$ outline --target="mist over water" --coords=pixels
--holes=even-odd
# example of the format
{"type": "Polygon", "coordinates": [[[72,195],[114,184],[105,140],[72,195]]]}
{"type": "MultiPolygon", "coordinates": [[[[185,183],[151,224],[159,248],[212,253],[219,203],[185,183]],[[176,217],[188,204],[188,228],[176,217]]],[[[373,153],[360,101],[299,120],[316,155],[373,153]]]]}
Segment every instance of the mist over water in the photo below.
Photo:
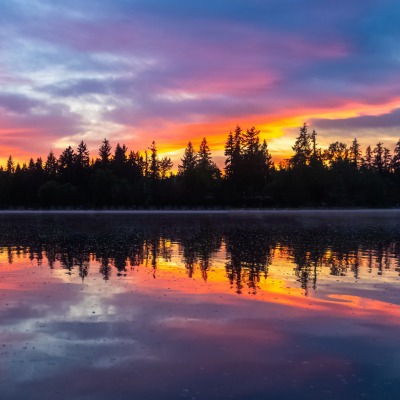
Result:
{"type": "Polygon", "coordinates": [[[243,399],[288,398],[305,399],[392,399],[400,395],[398,335],[400,311],[400,215],[397,211],[353,212],[288,212],[283,212],[150,213],[95,213],[1,214],[0,219],[0,352],[0,388],[6,399],[44,398],[75,399],[175,399],[179,398],[198,399],[236,398],[243,399]]]}

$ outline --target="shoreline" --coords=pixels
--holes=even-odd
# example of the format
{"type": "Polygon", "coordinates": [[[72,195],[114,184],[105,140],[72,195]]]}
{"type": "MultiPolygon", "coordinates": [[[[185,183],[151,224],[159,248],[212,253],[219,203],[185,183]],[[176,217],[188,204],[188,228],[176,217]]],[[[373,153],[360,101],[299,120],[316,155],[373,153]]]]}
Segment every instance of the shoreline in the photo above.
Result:
{"type": "Polygon", "coordinates": [[[282,215],[309,214],[317,215],[340,214],[376,214],[380,213],[391,214],[400,214],[400,208],[360,209],[339,209],[334,208],[330,209],[104,209],[100,210],[92,209],[68,209],[52,210],[38,209],[24,210],[18,209],[4,210],[0,210],[0,215],[80,215],[87,214],[110,215],[201,215],[230,215],[234,216],[247,215],[282,215]]]}

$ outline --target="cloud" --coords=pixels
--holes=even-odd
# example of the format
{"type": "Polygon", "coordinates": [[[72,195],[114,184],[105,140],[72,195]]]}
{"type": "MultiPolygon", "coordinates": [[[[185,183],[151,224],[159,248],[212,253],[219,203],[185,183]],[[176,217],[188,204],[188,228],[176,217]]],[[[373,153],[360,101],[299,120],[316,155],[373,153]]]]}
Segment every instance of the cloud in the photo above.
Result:
{"type": "Polygon", "coordinates": [[[8,111],[19,114],[22,114],[31,112],[32,108],[36,107],[40,104],[38,101],[22,95],[14,94],[0,94],[0,107],[8,111]]]}
{"type": "Polygon", "coordinates": [[[46,87],[42,88],[42,90],[47,91],[57,96],[66,97],[77,97],[88,94],[105,94],[109,93],[106,81],[101,80],[97,79],[82,79],[80,80],[74,80],[65,82],[61,82],[57,84],[50,85],[46,87]]]}
{"type": "MultiPolygon", "coordinates": [[[[32,132],[31,136],[46,137],[44,146],[64,142],[70,138],[89,137],[94,142],[96,136],[114,138],[124,137],[140,148],[146,148],[151,133],[154,139],[174,142],[176,136],[189,141],[192,127],[209,125],[210,142],[223,144],[222,136],[237,123],[258,124],[264,132],[273,131],[290,137],[293,124],[312,119],[316,126],[332,131],[345,125],[370,124],[369,129],[376,128],[378,137],[389,122],[394,130],[396,126],[395,116],[349,121],[348,116],[326,117],[327,113],[365,107],[371,115],[377,115],[370,106],[380,108],[380,115],[398,107],[400,85],[397,81],[400,53],[398,49],[400,4],[394,0],[376,1],[340,0],[329,4],[318,0],[230,0],[191,2],[180,0],[119,0],[89,1],[69,0],[55,3],[49,0],[13,0],[0,5],[2,65],[0,69],[0,107],[5,115],[2,120],[2,132],[17,131],[32,132]],[[381,111],[382,105],[391,103],[391,107],[381,111]]],[[[0,133],[2,142],[6,140],[9,146],[26,146],[25,142],[10,139],[10,134],[0,133]]],[[[33,150],[41,151],[38,139],[33,150]]]]}
{"type": "Polygon", "coordinates": [[[47,104],[39,101],[35,101],[27,99],[22,96],[0,96],[0,118],[1,123],[0,128],[1,147],[0,156],[5,157],[11,152],[17,157],[26,159],[31,156],[37,156],[45,154],[54,146],[54,142],[59,138],[65,136],[70,135],[78,131],[82,130],[82,120],[80,115],[70,111],[68,107],[58,104],[47,104]]]}
{"type": "Polygon", "coordinates": [[[350,130],[355,129],[370,129],[377,128],[381,129],[386,128],[400,128],[399,124],[400,118],[400,108],[392,111],[392,112],[380,115],[366,115],[357,117],[333,120],[325,119],[317,119],[312,121],[312,124],[321,129],[341,129],[339,130],[348,129],[350,130]]]}

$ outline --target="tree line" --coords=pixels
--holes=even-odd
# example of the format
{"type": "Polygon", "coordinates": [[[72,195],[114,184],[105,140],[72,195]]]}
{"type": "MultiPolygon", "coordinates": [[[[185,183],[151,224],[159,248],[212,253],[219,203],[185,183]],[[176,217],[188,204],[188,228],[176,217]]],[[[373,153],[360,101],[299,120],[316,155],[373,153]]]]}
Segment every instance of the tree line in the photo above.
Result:
{"type": "Polygon", "coordinates": [[[350,145],[337,141],[323,149],[318,146],[316,132],[303,124],[292,148],[294,154],[288,159],[276,164],[272,160],[267,143],[260,140],[260,132],[254,127],[244,130],[239,127],[228,134],[225,145],[225,163],[222,171],[212,159],[210,148],[205,137],[197,149],[189,142],[179,163],[176,174],[172,172],[173,164],[169,157],[160,158],[154,140],[146,152],[129,151],[125,144],[117,144],[114,150],[107,138],[102,141],[96,158],[91,158],[86,144],[82,141],[75,150],[70,145],[57,158],[51,150],[45,160],[39,157],[21,165],[15,164],[11,154],[5,166],[0,168],[0,207],[156,207],[160,206],[197,207],[221,206],[226,207],[391,207],[400,205],[400,139],[392,153],[379,141],[375,147],[368,146],[363,152],[357,138],[350,145]]]}

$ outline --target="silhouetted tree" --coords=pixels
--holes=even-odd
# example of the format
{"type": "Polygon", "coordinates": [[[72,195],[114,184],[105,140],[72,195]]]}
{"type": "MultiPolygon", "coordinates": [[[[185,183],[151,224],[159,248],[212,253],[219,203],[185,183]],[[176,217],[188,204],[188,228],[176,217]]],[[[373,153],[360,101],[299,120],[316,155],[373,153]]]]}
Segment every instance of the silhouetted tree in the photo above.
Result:
{"type": "Polygon", "coordinates": [[[116,145],[113,161],[114,165],[120,167],[124,165],[127,159],[126,155],[127,149],[127,148],[124,143],[122,146],[118,143],[117,142],[117,147],[116,145]]]}
{"type": "Polygon", "coordinates": [[[173,167],[173,163],[169,157],[164,157],[159,161],[159,165],[160,177],[162,179],[166,179],[168,175],[173,167]]]}
{"type": "Polygon", "coordinates": [[[308,128],[306,123],[300,128],[299,136],[296,139],[294,146],[292,148],[295,153],[291,160],[291,164],[295,167],[304,166],[308,164],[312,153],[312,147],[311,149],[312,142],[312,138],[308,132],[308,128]]]}
{"type": "Polygon", "coordinates": [[[391,169],[397,174],[399,174],[400,172],[400,140],[398,140],[395,147],[393,157],[392,156],[391,169]]]}
{"type": "Polygon", "coordinates": [[[58,168],[58,162],[55,156],[54,155],[53,151],[50,151],[48,155],[45,163],[44,170],[47,176],[47,179],[53,179],[57,176],[58,168]]]}
{"type": "Polygon", "coordinates": [[[61,154],[59,158],[58,164],[59,166],[59,171],[61,175],[67,172],[71,172],[74,164],[75,159],[75,155],[74,151],[70,145],[69,147],[64,150],[61,154]]]}
{"type": "Polygon", "coordinates": [[[76,165],[80,171],[84,170],[89,168],[89,152],[86,144],[82,141],[81,141],[77,149],[75,160],[76,165]]]}
{"type": "Polygon", "coordinates": [[[385,173],[389,173],[391,171],[392,163],[392,158],[390,152],[390,151],[388,148],[384,147],[383,152],[383,170],[385,173]]]}
{"type": "Polygon", "coordinates": [[[368,170],[373,168],[373,156],[371,146],[368,146],[366,149],[364,158],[363,159],[363,167],[368,170]]]}
{"type": "Polygon", "coordinates": [[[349,151],[346,144],[341,142],[335,142],[331,144],[330,144],[327,150],[325,150],[324,155],[324,160],[329,164],[327,165],[333,166],[336,164],[348,161],[349,151]]]}
{"type": "Polygon", "coordinates": [[[156,180],[159,179],[160,171],[159,159],[158,158],[156,145],[154,140],[149,148],[150,152],[149,172],[149,176],[152,180],[156,180]]]}
{"type": "Polygon", "coordinates": [[[359,144],[357,139],[355,138],[352,143],[349,150],[349,157],[350,161],[354,167],[358,168],[361,164],[362,160],[362,156],[360,144],[359,144]]]}
{"type": "Polygon", "coordinates": [[[197,155],[193,146],[191,142],[189,141],[187,146],[185,149],[183,157],[181,159],[181,164],[178,165],[178,171],[180,176],[193,178],[197,164],[197,155]]]}
{"type": "Polygon", "coordinates": [[[14,163],[12,156],[10,155],[7,161],[6,170],[9,174],[11,174],[15,172],[14,163]]]}
{"type": "Polygon", "coordinates": [[[373,150],[368,146],[363,157],[356,138],[348,148],[346,143],[334,142],[324,150],[318,147],[316,130],[309,133],[305,123],[300,130],[293,147],[294,153],[290,160],[281,161],[275,169],[266,141],[260,140],[260,131],[253,127],[243,131],[239,126],[229,134],[225,144],[225,172],[223,176],[211,156],[211,151],[205,137],[201,142],[197,152],[190,141],[178,166],[178,175],[172,174],[172,160],[168,157],[159,158],[155,142],[143,153],[131,151],[127,155],[127,146],[118,144],[111,158],[111,146],[107,139],[103,140],[98,160],[90,162],[88,147],[82,140],[75,151],[69,146],[62,152],[57,160],[51,150],[44,164],[40,157],[23,164],[15,164],[11,154],[4,166],[0,166],[0,206],[78,206],[93,207],[129,206],[194,205],[203,206],[212,205],[250,207],[261,207],[265,206],[284,207],[354,206],[373,207],[399,206],[400,202],[400,140],[396,145],[392,157],[390,150],[379,142],[373,150]]]}
{"type": "Polygon", "coordinates": [[[207,142],[206,138],[203,138],[200,145],[199,150],[197,154],[196,161],[196,168],[201,178],[209,183],[216,179],[220,177],[220,171],[216,164],[212,161],[211,152],[207,142]]]}
{"type": "Polygon", "coordinates": [[[373,151],[373,155],[372,164],[373,168],[380,174],[382,174],[384,169],[384,154],[383,143],[379,141],[373,151]]]}
{"type": "Polygon", "coordinates": [[[111,158],[111,149],[112,149],[108,140],[105,138],[102,142],[102,144],[100,148],[99,147],[99,152],[100,162],[103,167],[107,167],[109,165],[111,158]]]}
{"type": "Polygon", "coordinates": [[[227,140],[225,146],[225,153],[226,158],[225,165],[225,173],[228,179],[233,181],[234,184],[239,178],[242,159],[242,151],[243,133],[241,127],[237,126],[233,134],[230,132],[227,140]]]}

